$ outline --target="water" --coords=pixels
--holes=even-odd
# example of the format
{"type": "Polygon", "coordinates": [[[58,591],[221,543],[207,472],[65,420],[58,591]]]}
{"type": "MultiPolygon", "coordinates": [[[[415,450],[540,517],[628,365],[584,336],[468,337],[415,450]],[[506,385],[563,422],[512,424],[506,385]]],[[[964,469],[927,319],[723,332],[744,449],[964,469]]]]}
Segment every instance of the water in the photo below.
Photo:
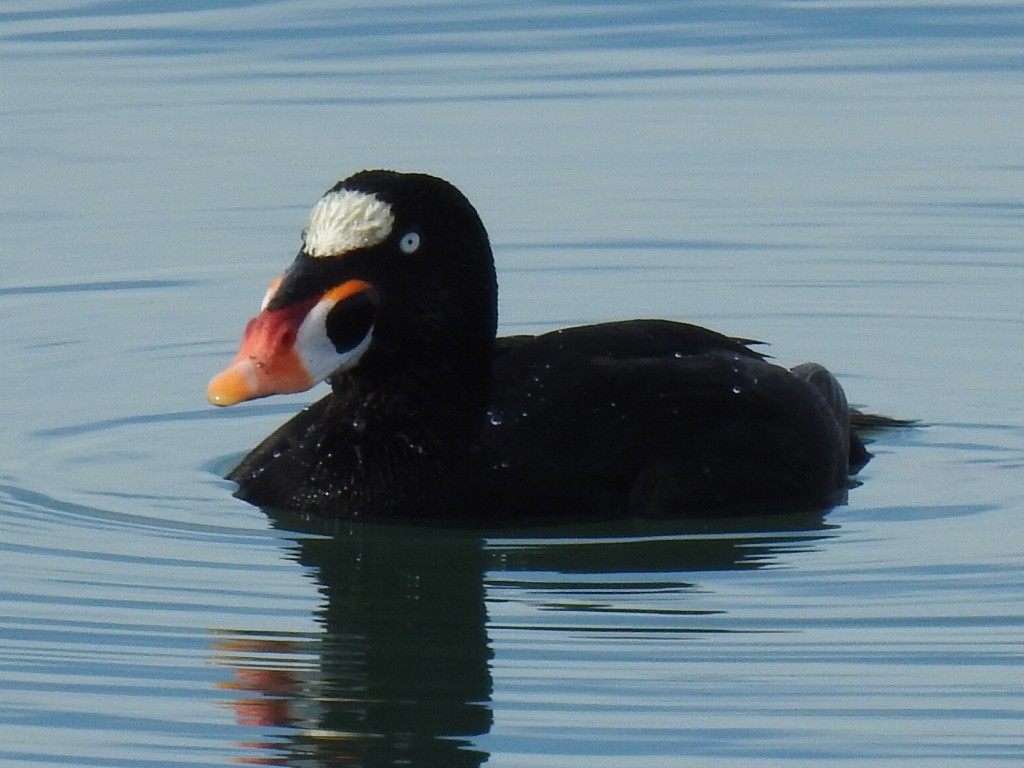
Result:
{"type": "Polygon", "coordinates": [[[295,2],[6,4],[0,12],[2,78],[0,347],[4,363],[0,409],[0,761],[11,766],[354,765],[531,766],[822,765],[1016,765],[1023,750],[1024,413],[1019,356],[1024,200],[1024,12],[1016,4],[604,3],[329,3],[295,2]],[[479,207],[497,248],[503,333],[639,315],[678,318],[769,341],[780,361],[819,360],[839,372],[854,402],[925,423],[913,431],[876,436],[875,456],[846,505],[823,514],[708,528],[627,524],[492,533],[319,524],[269,516],[232,498],[221,473],[311,395],[214,411],[202,400],[206,381],[230,357],[267,284],[292,258],[307,208],[336,179],[373,165],[432,172],[456,182],[479,207]]]}

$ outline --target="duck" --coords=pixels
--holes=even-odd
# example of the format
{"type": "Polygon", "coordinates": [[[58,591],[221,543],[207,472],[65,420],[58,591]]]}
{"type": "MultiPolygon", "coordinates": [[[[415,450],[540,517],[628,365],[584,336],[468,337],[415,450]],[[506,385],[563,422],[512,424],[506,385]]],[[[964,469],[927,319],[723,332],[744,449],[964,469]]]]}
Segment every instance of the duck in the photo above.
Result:
{"type": "Polygon", "coordinates": [[[829,507],[842,502],[869,455],[857,431],[858,419],[836,377],[816,362],[785,369],[755,348],[760,344],[684,322],[661,319],[631,319],[565,328],[540,334],[498,337],[496,267],[487,231],[471,202],[451,183],[429,174],[367,169],[336,183],[316,202],[301,233],[301,247],[289,267],[269,285],[257,315],[246,324],[235,360],[209,382],[207,397],[214,406],[229,406],[269,395],[303,392],[324,381],[331,391],[296,414],[243,457],[226,477],[237,484],[236,496],[257,506],[341,519],[439,523],[521,524],[631,518],[708,519],[829,507]]]}

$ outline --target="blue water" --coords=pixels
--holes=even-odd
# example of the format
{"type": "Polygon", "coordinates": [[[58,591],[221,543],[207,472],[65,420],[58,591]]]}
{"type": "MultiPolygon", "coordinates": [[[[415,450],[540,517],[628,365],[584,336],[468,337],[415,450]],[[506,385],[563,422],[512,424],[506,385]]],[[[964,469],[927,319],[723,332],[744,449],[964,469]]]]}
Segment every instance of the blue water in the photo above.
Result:
{"type": "Polygon", "coordinates": [[[506,766],[1011,766],[1024,754],[1024,379],[1017,349],[1024,332],[1024,9],[1013,3],[553,3],[103,2],[14,1],[0,8],[0,351],[4,367],[0,394],[0,763],[13,766],[353,765],[506,766]],[[817,360],[838,372],[856,404],[922,421],[917,429],[875,436],[875,454],[845,506],[817,514],[715,527],[625,524],[500,532],[327,524],[270,515],[236,500],[221,475],[258,440],[319,392],[213,411],[204,401],[205,382],[229,360],[268,283],[293,257],[307,209],[334,181],[367,166],[431,172],[454,181],[479,208],[496,246],[504,334],[631,316],[667,316],[766,341],[782,363],[817,360]]]}

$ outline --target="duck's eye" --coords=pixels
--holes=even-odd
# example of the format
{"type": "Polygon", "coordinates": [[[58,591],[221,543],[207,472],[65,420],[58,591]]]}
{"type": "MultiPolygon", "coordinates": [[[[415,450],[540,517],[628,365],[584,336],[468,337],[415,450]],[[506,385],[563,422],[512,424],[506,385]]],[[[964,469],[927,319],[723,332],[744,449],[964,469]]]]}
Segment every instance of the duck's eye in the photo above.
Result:
{"type": "Polygon", "coordinates": [[[420,234],[415,231],[409,231],[400,238],[399,243],[399,247],[402,252],[406,254],[411,254],[418,250],[421,240],[420,234]]]}

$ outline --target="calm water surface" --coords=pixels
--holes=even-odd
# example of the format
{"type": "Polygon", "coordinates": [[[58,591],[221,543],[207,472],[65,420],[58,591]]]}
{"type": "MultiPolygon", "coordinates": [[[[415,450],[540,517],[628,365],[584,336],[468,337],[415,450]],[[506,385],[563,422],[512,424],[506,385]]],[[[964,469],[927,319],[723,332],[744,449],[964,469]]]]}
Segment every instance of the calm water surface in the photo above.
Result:
{"type": "Polygon", "coordinates": [[[1019,765],[1024,749],[1024,388],[1020,358],[1024,272],[1024,12],[1017,3],[399,3],[259,2],[147,3],[14,1],[0,7],[0,255],[0,381],[0,763],[13,766],[357,765],[510,766],[1019,765]],[[706,527],[625,525],[494,532],[318,524],[266,513],[233,499],[221,473],[311,395],[215,411],[204,402],[205,382],[231,355],[268,282],[292,259],[307,208],[335,180],[370,165],[429,171],[454,180],[477,205],[497,245],[503,333],[639,315],[673,317],[768,341],[781,362],[817,359],[839,372],[854,402],[923,421],[921,429],[877,436],[873,460],[846,505],[820,514],[706,527]]]}

